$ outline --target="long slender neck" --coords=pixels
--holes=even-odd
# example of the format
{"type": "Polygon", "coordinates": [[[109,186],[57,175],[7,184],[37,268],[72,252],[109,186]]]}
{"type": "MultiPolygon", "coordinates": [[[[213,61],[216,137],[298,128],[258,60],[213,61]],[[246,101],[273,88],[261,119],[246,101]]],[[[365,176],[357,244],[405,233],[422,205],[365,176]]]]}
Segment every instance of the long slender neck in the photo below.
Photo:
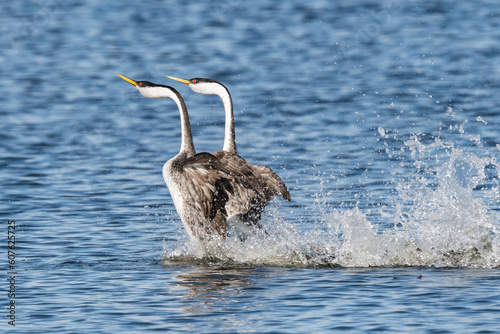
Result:
{"type": "Polygon", "coordinates": [[[173,94],[169,95],[175,102],[179,108],[181,123],[181,144],[180,153],[186,153],[189,155],[193,155],[196,153],[193,140],[190,123],[188,112],[184,101],[181,95],[177,91],[173,92],[173,94]]]}
{"type": "Polygon", "coordinates": [[[232,153],[237,154],[237,151],[235,139],[235,127],[233,109],[233,105],[231,96],[227,88],[221,85],[221,89],[218,90],[218,95],[222,100],[224,106],[225,114],[225,132],[223,150],[232,153]]]}

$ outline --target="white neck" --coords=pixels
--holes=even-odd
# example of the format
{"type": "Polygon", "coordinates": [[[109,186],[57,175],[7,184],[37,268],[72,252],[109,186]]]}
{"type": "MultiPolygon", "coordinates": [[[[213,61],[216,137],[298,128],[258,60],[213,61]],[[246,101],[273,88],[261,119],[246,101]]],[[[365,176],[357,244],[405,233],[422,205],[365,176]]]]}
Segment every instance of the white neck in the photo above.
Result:
{"type": "Polygon", "coordinates": [[[172,88],[162,87],[138,87],[138,89],[143,96],[150,98],[171,98],[177,105],[179,110],[181,123],[181,144],[180,153],[186,153],[189,155],[193,155],[196,153],[195,150],[187,108],[183,99],[181,95],[176,90],[172,88]]]}
{"type": "Polygon", "coordinates": [[[181,125],[181,144],[180,153],[185,152],[191,155],[196,154],[191,129],[189,117],[185,103],[180,94],[176,97],[178,98],[173,98],[177,105],[180,113],[181,125]]]}
{"type": "Polygon", "coordinates": [[[225,134],[224,141],[223,150],[229,152],[236,154],[237,152],[236,144],[235,139],[235,125],[234,120],[233,105],[231,96],[228,90],[224,87],[222,87],[224,92],[223,94],[218,94],[222,101],[224,106],[225,114],[225,134]]]}
{"type": "Polygon", "coordinates": [[[216,82],[211,82],[195,85],[190,86],[194,91],[203,94],[211,95],[215,95],[219,96],[222,100],[224,106],[225,114],[225,132],[223,150],[232,153],[237,154],[237,151],[235,139],[235,129],[233,109],[233,105],[231,96],[227,88],[221,84],[216,82]]]}

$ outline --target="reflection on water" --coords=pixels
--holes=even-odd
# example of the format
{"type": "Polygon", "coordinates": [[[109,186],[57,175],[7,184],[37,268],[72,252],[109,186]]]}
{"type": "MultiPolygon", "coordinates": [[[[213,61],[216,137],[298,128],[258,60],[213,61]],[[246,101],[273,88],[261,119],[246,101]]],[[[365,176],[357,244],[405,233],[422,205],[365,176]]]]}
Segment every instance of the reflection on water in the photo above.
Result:
{"type": "MultiPolygon", "coordinates": [[[[221,307],[225,308],[229,307],[234,308],[240,301],[245,299],[245,294],[249,294],[250,290],[258,288],[254,282],[256,275],[256,268],[246,267],[201,267],[195,267],[188,272],[175,276],[175,280],[178,281],[177,286],[189,292],[185,297],[189,305],[182,308],[182,312],[197,314],[218,311],[221,307]]],[[[241,307],[250,308],[262,306],[256,305],[240,304],[241,307]]]]}

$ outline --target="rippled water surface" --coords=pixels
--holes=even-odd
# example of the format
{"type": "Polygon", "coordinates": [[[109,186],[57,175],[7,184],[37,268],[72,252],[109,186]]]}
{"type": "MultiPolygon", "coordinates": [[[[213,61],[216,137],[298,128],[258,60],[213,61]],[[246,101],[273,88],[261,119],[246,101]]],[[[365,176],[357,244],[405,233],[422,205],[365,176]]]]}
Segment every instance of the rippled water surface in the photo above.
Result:
{"type": "Polygon", "coordinates": [[[406,1],[286,1],[196,1],[54,1],[20,1],[0,4],[0,72],[3,90],[0,99],[0,164],[3,267],[1,328],[19,332],[98,333],[179,332],[228,333],[239,332],[300,333],[339,332],[492,333],[500,331],[500,186],[499,182],[500,128],[500,8],[495,1],[406,1]],[[215,151],[222,147],[224,122],[220,98],[198,94],[164,76],[205,77],[221,80],[231,91],[235,106],[236,134],[239,153],[250,162],[267,165],[281,176],[291,191],[292,202],[275,199],[266,210],[262,230],[243,241],[232,238],[212,244],[210,254],[199,254],[187,237],[162,178],[162,165],[180,150],[179,114],[173,101],[146,99],[115,74],[174,86],[186,98],[197,151],[215,151]],[[8,221],[16,220],[15,264],[8,267],[8,221]],[[10,301],[15,301],[15,328],[8,323],[10,301]],[[15,275],[15,297],[9,295],[9,277],[15,275]]]}

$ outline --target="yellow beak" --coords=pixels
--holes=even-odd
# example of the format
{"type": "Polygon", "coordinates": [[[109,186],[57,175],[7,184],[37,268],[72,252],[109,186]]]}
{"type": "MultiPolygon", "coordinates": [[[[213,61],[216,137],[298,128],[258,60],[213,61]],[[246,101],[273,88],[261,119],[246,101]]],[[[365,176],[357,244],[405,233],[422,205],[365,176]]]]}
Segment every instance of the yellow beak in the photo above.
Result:
{"type": "Polygon", "coordinates": [[[170,76],[166,76],[166,77],[171,79],[185,84],[189,86],[192,82],[188,80],[178,78],[170,76]]]}
{"type": "Polygon", "coordinates": [[[138,86],[138,83],[133,80],[123,76],[117,73],[117,75],[123,79],[124,80],[135,86],[138,86]]]}

